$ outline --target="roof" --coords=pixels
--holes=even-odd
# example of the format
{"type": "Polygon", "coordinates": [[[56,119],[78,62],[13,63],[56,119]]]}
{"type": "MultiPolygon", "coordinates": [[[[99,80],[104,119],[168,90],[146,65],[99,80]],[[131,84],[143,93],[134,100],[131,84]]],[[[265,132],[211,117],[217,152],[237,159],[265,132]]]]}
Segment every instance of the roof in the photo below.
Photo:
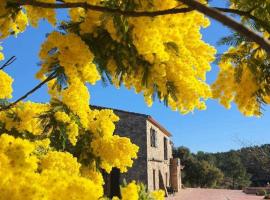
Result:
{"type": "Polygon", "coordinates": [[[149,114],[147,119],[156,126],[166,135],[169,137],[171,137],[172,136],[170,132],[166,129],[159,123],[153,118],[152,118],[149,114]]]}
{"type": "Polygon", "coordinates": [[[139,116],[142,116],[147,118],[149,115],[144,114],[140,113],[132,112],[118,109],[106,107],[98,106],[94,105],[90,105],[91,108],[98,109],[110,109],[118,112],[122,112],[131,114],[139,116]]]}
{"type": "Polygon", "coordinates": [[[93,105],[90,105],[91,108],[98,109],[109,109],[113,110],[117,112],[121,112],[130,114],[144,117],[149,121],[160,129],[163,133],[169,137],[170,137],[173,135],[165,128],[151,116],[146,114],[139,113],[128,111],[112,108],[105,107],[93,105]]]}

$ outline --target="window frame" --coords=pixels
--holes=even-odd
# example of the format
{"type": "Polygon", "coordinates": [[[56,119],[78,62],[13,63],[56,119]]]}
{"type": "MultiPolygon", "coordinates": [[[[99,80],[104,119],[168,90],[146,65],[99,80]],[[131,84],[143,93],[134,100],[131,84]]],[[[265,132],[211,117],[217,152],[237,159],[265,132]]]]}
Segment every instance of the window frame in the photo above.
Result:
{"type": "Polygon", "coordinates": [[[150,146],[156,148],[157,148],[157,131],[153,128],[151,126],[150,131],[150,146]]]}
{"type": "Polygon", "coordinates": [[[153,169],[153,189],[156,190],[156,171],[157,170],[153,169]]]}
{"type": "Polygon", "coordinates": [[[164,150],[163,148],[164,152],[164,160],[168,160],[168,141],[167,137],[164,137],[163,142],[164,148],[163,146],[164,150]]]}

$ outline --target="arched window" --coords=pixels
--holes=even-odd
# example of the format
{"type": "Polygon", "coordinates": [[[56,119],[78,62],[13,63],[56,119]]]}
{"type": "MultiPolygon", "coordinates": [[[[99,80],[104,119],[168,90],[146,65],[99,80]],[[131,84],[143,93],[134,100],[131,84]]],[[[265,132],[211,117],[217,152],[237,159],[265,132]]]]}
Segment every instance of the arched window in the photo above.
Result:
{"type": "Polygon", "coordinates": [[[157,139],[156,132],[152,127],[150,130],[150,141],[151,147],[157,147],[157,139]]]}

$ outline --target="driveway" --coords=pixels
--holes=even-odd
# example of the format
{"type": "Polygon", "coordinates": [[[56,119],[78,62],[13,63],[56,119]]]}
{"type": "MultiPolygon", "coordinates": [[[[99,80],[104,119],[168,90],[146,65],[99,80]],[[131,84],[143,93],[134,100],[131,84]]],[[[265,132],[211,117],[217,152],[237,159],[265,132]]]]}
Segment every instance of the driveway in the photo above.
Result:
{"type": "Polygon", "coordinates": [[[215,189],[209,189],[191,188],[186,188],[188,189],[183,189],[178,193],[175,194],[175,196],[171,196],[165,199],[168,200],[262,200],[263,198],[262,196],[250,195],[248,195],[244,193],[240,190],[235,190],[215,189]]]}

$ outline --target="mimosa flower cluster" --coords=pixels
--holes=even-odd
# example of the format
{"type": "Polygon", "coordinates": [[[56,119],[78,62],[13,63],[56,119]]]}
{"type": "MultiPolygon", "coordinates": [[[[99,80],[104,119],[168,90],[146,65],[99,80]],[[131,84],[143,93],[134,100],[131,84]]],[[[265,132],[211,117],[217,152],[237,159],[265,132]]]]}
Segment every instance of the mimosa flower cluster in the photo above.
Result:
{"type": "MultiPolygon", "coordinates": [[[[22,195],[25,199],[29,199],[39,198],[48,200],[52,200],[62,193],[60,199],[64,199],[68,196],[72,199],[100,199],[103,195],[103,186],[104,182],[99,169],[105,169],[109,174],[113,167],[117,167],[123,172],[127,171],[127,168],[132,166],[133,159],[137,157],[138,147],[132,143],[129,139],[113,135],[115,128],[114,122],[118,121],[118,117],[110,110],[91,110],[89,114],[89,129],[81,131],[84,127],[77,122],[75,114],[67,113],[59,110],[54,113],[53,117],[60,126],[65,125],[69,141],[73,147],[70,149],[66,148],[64,152],[53,150],[56,148],[55,143],[60,135],[55,134],[56,129],[45,130],[41,120],[38,116],[48,113],[55,109],[49,104],[41,104],[29,102],[22,102],[15,107],[4,112],[0,112],[0,136],[0,167],[4,170],[0,172],[0,185],[4,185],[0,189],[2,195],[0,198],[4,199],[9,196],[13,199],[19,199],[22,195]],[[93,138],[92,141],[89,139],[81,151],[77,145],[77,139],[81,140],[85,138],[93,138]],[[96,156],[86,164],[79,163],[86,158],[89,152],[96,156]],[[78,158],[68,152],[77,147],[77,154],[78,158]],[[10,188],[10,184],[15,184],[16,181],[16,187],[10,188]],[[50,184],[55,186],[52,188],[48,187],[50,184]],[[97,166],[98,160],[102,162],[97,166]],[[28,183],[24,182],[29,179],[28,183]],[[79,136],[79,129],[81,130],[79,136]],[[18,139],[14,138],[15,135],[18,139]]],[[[59,141],[62,142],[60,137],[59,141]]]]}
{"type": "Polygon", "coordinates": [[[94,135],[93,141],[91,143],[91,148],[93,149],[93,153],[101,159],[101,167],[108,172],[110,172],[114,166],[115,167],[119,168],[121,172],[126,172],[128,168],[132,166],[133,160],[131,159],[137,158],[138,147],[131,143],[130,139],[116,135],[114,135],[115,127],[115,123],[120,119],[110,110],[105,109],[103,110],[93,110],[90,112],[89,119],[91,116],[92,119],[89,124],[89,129],[94,135]]]}
{"type": "Polygon", "coordinates": [[[81,175],[80,170],[81,165],[77,161],[72,155],[68,153],[51,151],[44,155],[40,155],[35,152],[37,146],[28,140],[25,140],[13,137],[6,134],[1,134],[0,139],[0,168],[1,166],[0,175],[0,199],[3,200],[9,199],[18,200],[22,199],[29,200],[37,199],[44,200],[50,200],[57,199],[61,200],[68,199],[78,199],[82,200],[91,199],[97,199],[103,195],[102,185],[97,185],[94,181],[95,177],[86,178],[81,175]]]}
{"type": "Polygon", "coordinates": [[[235,77],[235,72],[234,68],[231,63],[226,61],[219,63],[220,71],[218,77],[216,81],[212,86],[213,92],[213,98],[218,98],[221,104],[225,106],[226,108],[230,108],[230,104],[234,101],[237,105],[239,110],[246,116],[251,116],[255,115],[258,116],[260,115],[259,110],[260,110],[259,105],[256,100],[255,92],[259,89],[252,74],[247,66],[248,65],[243,64],[243,72],[240,82],[237,82],[234,77],[235,77]]]}
{"type": "Polygon", "coordinates": [[[91,144],[91,146],[95,155],[100,157],[101,159],[101,168],[105,169],[108,173],[112,170],[112,166],[113,167],[119,168],[122,173],[127,171],[128,167],[132,167],[133,161],[129,158],[135,158],[137,157],[138,147],[135,145],[130,146],[131,142],[129,138],[121,137],[117,135],[116,135],[106,138],[98,138],[94,140],[91,144]]]}
{"type": "Polygon", "coordinates": [[[209,25],[209,21],[203,15],[196,12],[192,12],[187,14],[157,17],[153,19],[145,18],[131,18],[130,23],[134,26],[133,33],[134,43],[139,53],[149,62],[153,64],[149,71],[149,75],[147,78],[147,85],[143,86],[138,80],[144,76],[144,70],[140,70],[126,75],[124,79],[124,83],[128,88],[135,87],[136,92],[143,92],[146,101],[150,106],[152,103],[152,96],[156,87],[162,99],[169,94],[168,105],[174,110],[178,110],[182,113],[187,113],[196,109],[206,109],[204,101],[211,97],[211,92],[209,87],[206,82],[206,72],[211,69],[210,64],[214,59],[215,52],[214,48],[205,43],[201,40],[200,27],[205,27],[209,25]],[[173,94],[170,94],[170,86],[173,85],[173,94]]]}
{"type": "Polygon", "coordinates": [[[63,102],[75,113],[81,118],[81,122],[86,129],[88,125],[88,112],[90,111],[89,107],[90,95],[86,86],[85,87],[85,83],[89,83],[94,84],[100,79],[100,76],[95,65],[92,63],[94,55],[90,51],[87,45],[82,41],[78,35],[72,33],[65,35],[58,32],[52,32],[48,37],[45,43],[41,46],[40,57],[43,62],[42,67],[36,76],[41,79],[51,70],[52,63],[58,62],[59,66],[64,69],[64,73],[67,78],[68,86],[60,95],[63,102]]]}
{"type": "Polygon", "coordinates": [[[258,97],[257,92],[262,90],[263,94],[261,97],[263,102],[268,103],[270,102],[269,99],[270,94],[265,89],[268,85],[267,80],[262,79],[260,80],[257,78],[261,76],[262,70],[261,66],[264,66],[264,62],[267,62],[267,56],[266,52],[262,49],[255,43],[246,43],[244,42],[236,47],[231,47],[228,52],[226,52],[219,63],[220,71],[217,79],[212,86],[213,98],[219,99],[219,102],[227,108],[231,108],[231,103],[234,102],[237,106],[240,111],[246,116],[261,116],[261,110],[262,102],[258,101],[258,97]],[[235,59],[229,55],[240,55],[242,59],[235,59]]]}
{"type": "MultiPolygon", "coordinates": [[[[160,200],[164,200],[164,198],[165,194],[163,190],[158,190],[154,191],[149,194],[145,194],[144,188],[140,184],[136,184],[136,182],[134,181],[125,186],[121,187],[121,194],[122,200],[138,200],[140,196],[144,196],[146,198],[145,196],[148,196],[148,199],[160,200]]],[[[119,200],[119,198],[117,197],[113,197],[112,200],[119,200]]]]}
{"type": "Polygon", "coordinates": [[[58,32],[52,32],[48,37],[46,41],[42,46],[39,54],[41,59],[44,63],[39,73],[45,73],[51,69],[48,69],[52,64],[47,62],[51,61],[51,56],[59,61],[59,65],[64,68],[64,72],[68,79],[69,84],[78,79],[83,82],[87,82],[93,84],[97,83],[95,82],[100,79],[96,66],[92,63],[94,56],[90,51],[87,45],[81,40],[79,36],[73,33],[68,34],[64,35],[58,32]],[[54,53],[51,51],[55,51],[54,53]]]}
{"type": "MultiPolygon", "coordinates": [[[[53,25],[56,25],[57,20],[56,18],[56,14],[55,10],[52,9],[40,8],[35,7],[31,6],[27,6],[23,7],[25,8],[27,15],[28,20],[33,27],[37,27],[40,20],[41,19],[47,19],[47,21],[53,25]]],[[[56,3],[56,0],[39,0],[39,2],[50,3],[56,3]]]]}
{"type": "MultiPolygon", "coordinates": [[[[152,106],[152,97],[155,92],[159,93],[159,98],[162,100],[168,99],[168,104],[173,110],[177,110],[183,113],[193,112],[196,109],[206,109],[205,100],[211,97],[211,92],[210,88],[206,82],[206,73],[211,69],[210,64],[214,59],[216,50],[201,39],[200,29],[206,27],[210,24],[208,19],[198,12],[190,12],[184,14],[161,16],[152,18],[146,17],[132,18],[128,18],[128,25],[132,31],[126,34],[131,34],[132,41],[139,55],[151,66],[147,69],[139,64],[135,66],[127,64],[124,67],[125,69],[119,81],[119,67],[114,58],[110,59],[106,67],[112,78],[114,84],[117,88],[121,81],[129,89],[134,88],[137,93],[143,93],[147,104],[152,106]],[[145,77],[146,69],[149,74],[145,77]],[[145,79],[146,84],[143,83],[145,79]]],[[[73,21],[80,24],[80,35],[97,34],[98,27],[104,29],[110,34],[112,39],[119,43],[123,42],[119,33],[116,20],[112,17],[102,16],[100,12],[92,12],[81,9],[71,9],[70,16],[73,21]]],[[[169,0],[167,1],[160,1],[156,0],[150,4],[145,1],[140,1],[140,7],[136,10],[162,10],[182,6],[176,1],[169,0]]]]}
{"type": "Polygon", "coordinates": [[[64,124],[67,128],[67,133],[69,140],[72,145],[76,145],[77,141],[77,138],[79,134],[79,128],[77,124],[72,120],[71,119],[65,112],[57,111],[54,116],[57,121],[64,123],[64,124]]]}
{"type": "MultiPolygon", "coordinates": [[[[13,90],[12,87],[13,79],[6,73],[2,70],[0,70],[0,99],[8,99],[12,98],[12,94],[13,90]]],[[[4,60],[4,55],[1,51],[0,54],[0,61],[4,60]]],[[[2,46],[0,46],[0,50],[3,50],[2,46]]],[[[1,11],[1,6],[0,9],[1,11]]]]}
{"type": "Polygon", "coordinates": [[[16,9],[10,8],[7,7],[7,0],[1,0],[0,3],[0,17],[1,15],[0,22],[0,38],[3,39],[7,37],[11,34],[15,34],[16,35],[21,32],[22,32],[26,29],[28,22],[26,14],[20,9],[16,9]]]}
{"type": "Polygon", "coordinates": [[[40,135],[43,133],[43,129],[40,123],[40,121],[38,117],[41,113],[45,112],[50,108],[48,104],[35,103],[28,101],[30,102],[21,102],[16,106],[12,108],[9,110],[0,112],[0,120],[2,123],[2,128],[6,131],[11,132],[15,130],[21,133],[25,133],[27,132],[32,134],[33,135],[40,135]]]}
{"type": "MultiPolygon", "coordinates": [[[[118,121],[118,118],[109,110],[93,111],[89,108],[90,95],[85,84],[88,83],[94,84],[101,78],[96,67],[92,62],[94,57],[86,44],[82,41],[78,35],[71,33],[64,35],[58,32],[53,32],[48,37],[46,42],[42,46],[40,53],[40,57],[43,62],[42,69],[38,72],[37,77],[43,78],[50,70],[52,64],[51,61],[58,61],[60,67],[64,68],[64,73],[67,77],[68,87],[60,92],[53,98],[57,98],[60,100],[75,114],[80,117],[80,122],[85,130],[88,130],[93,133],[93,140],[90,144],[94,154],[101,159],[101,168],[105,169],[109,173],[113,167],[118,167],[123,172],[127,171],[127,168],[132,166],[133,160],[131,159],[135,158],[138,151],[138,147],[132,144],[130,140],[126,138],[122,138],[117,136],[112,136],[115,129],[114,122],[118,121]]],[[[57,120],[66,124],[67,126],[67,132],[70,142],[75,146],[79,135],[78,125],[73,121],[71,122],[65,114],[57,112],[55,116],[57,120]]]]}
{"type": "Polygon", "coordinates": [[[12,93],[13,91],[12,86],[13,80],[8,74],[1,70],[0,71],[0,99],[7,99],[12,98],[12,93]]]}

